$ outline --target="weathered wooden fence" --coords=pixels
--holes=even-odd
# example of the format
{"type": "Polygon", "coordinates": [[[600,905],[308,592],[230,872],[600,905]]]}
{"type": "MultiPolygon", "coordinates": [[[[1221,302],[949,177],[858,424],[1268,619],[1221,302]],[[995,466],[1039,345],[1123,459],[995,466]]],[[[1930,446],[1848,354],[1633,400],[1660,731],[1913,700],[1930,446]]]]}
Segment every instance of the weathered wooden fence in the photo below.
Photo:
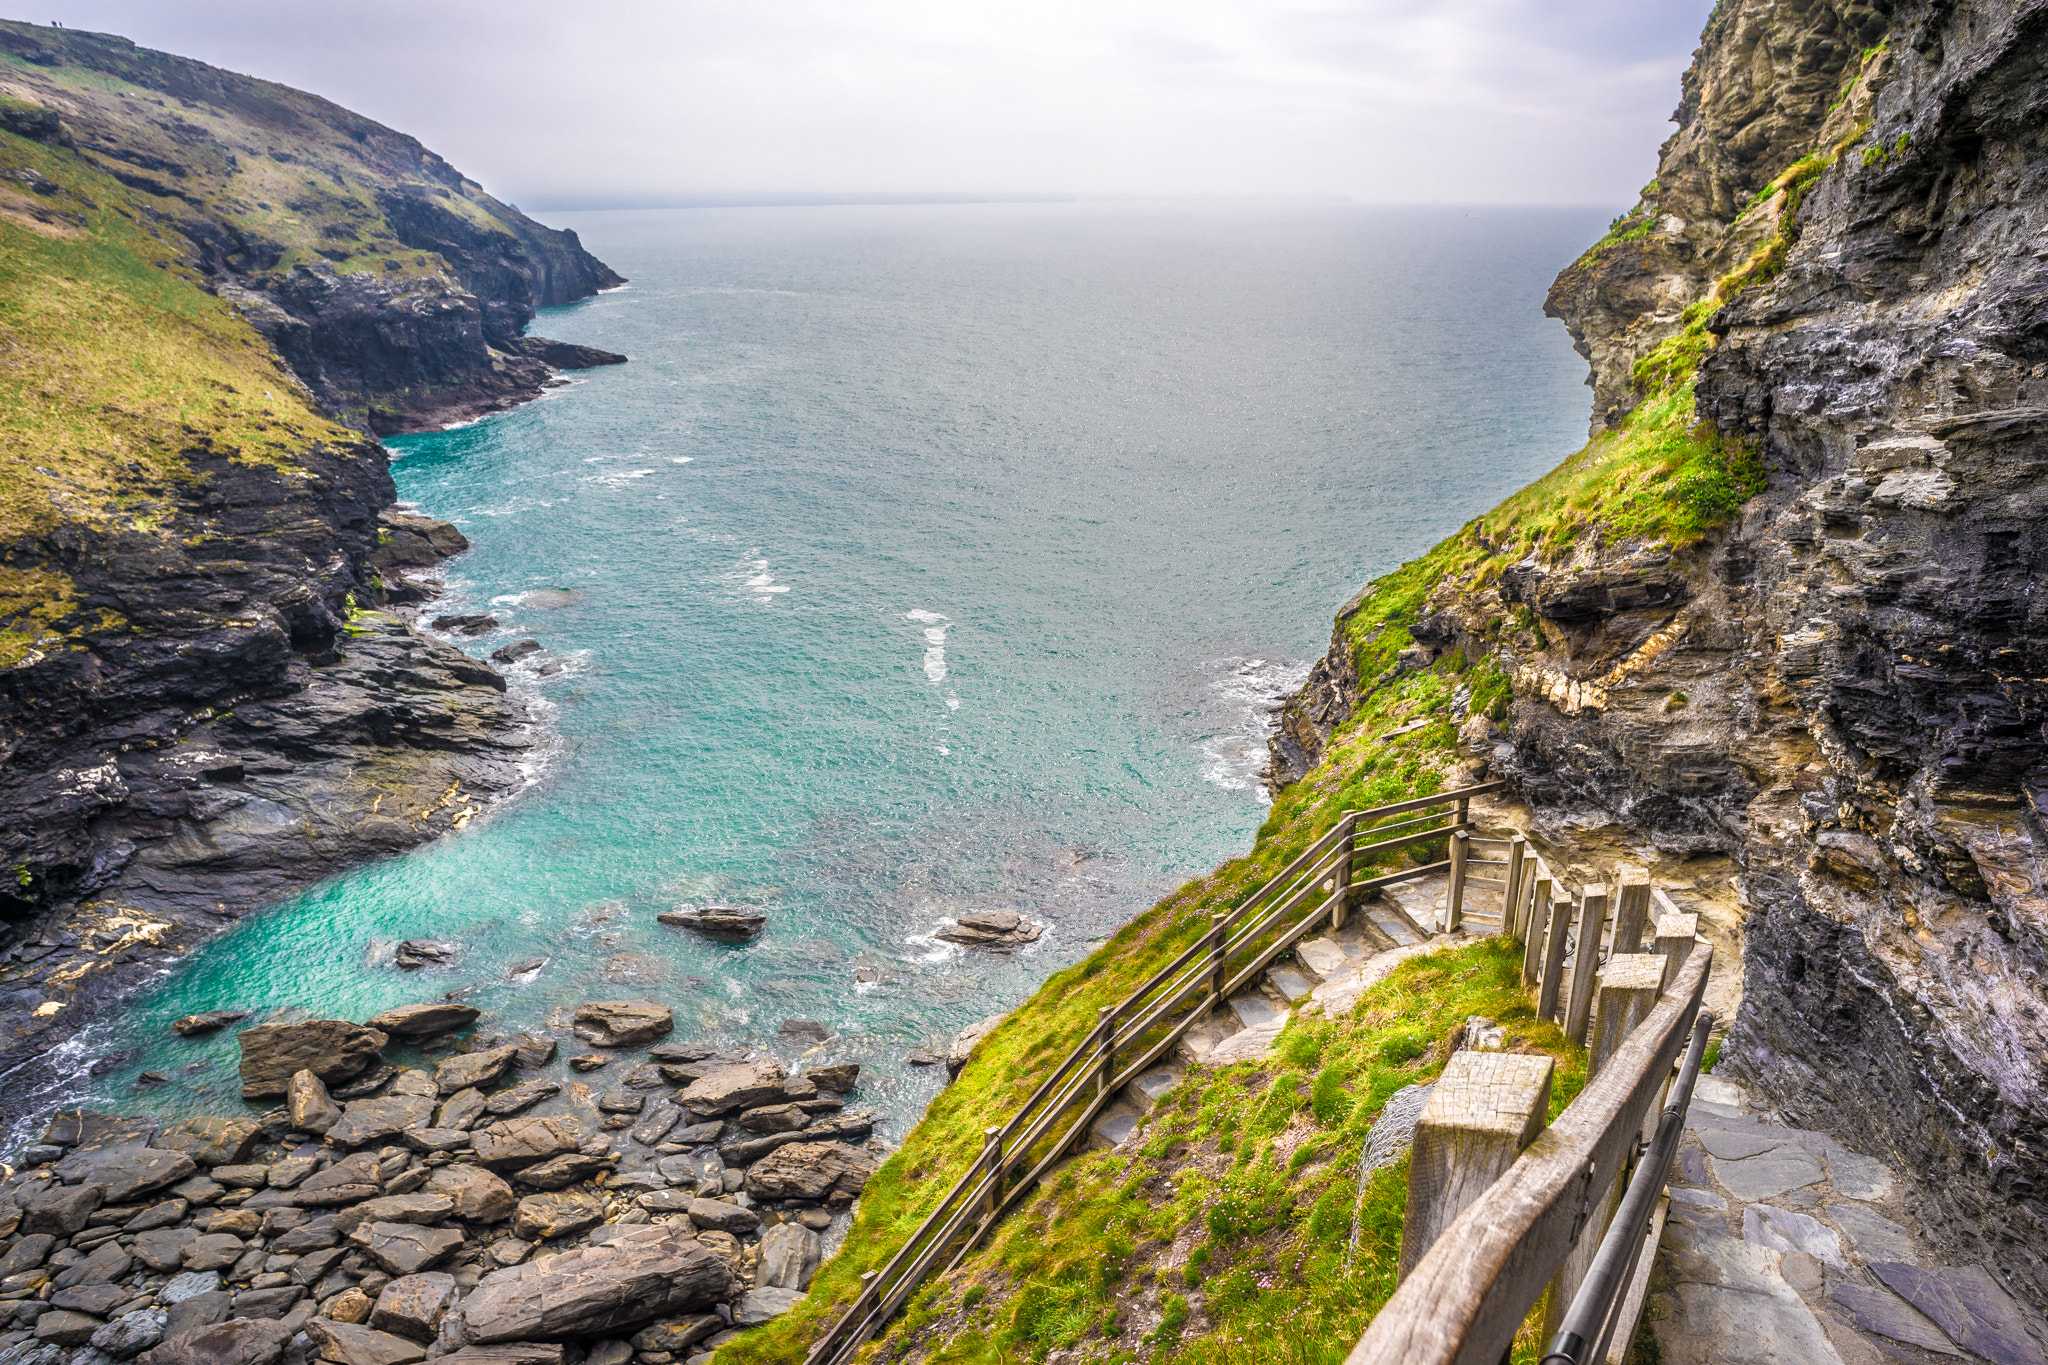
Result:
{"type": "MultiPolygon", "coordinates": [[[[1586,886],[1573,903],[1544,864],[1514,838],[1502,852],[1502,926],[1525,937],[1524,972],[1544,1016],[1561,1019],[1576,1041],[1590,1036],[1588,1084],[1552,1125],[1543,1127],[1550,1089],[1550,1059],[1478,1052],[1454,1054],[1419,1122],[1414,1142],[1399,1286],[1348,1359],[1348,1365],[1498,1365],[1546,1288],[1552,1290],[1545,1323],[1555,1325],[1590,1270],[1652,1115],[1698,1017],[1713,953],[1696,939],[1697,916],[1683,914],[1638,871],[1619,869],[1614,888],[1586,886]],[[1564,957],[1576,924],[1569,982],[1564,957]]],[[[1625,1313],[1603,1309],[1603,1331],[1626,1331],[1625,1313]]],[[[1631,1272],[1647,1259],[1632,1245],[1625,1261],[1631,1272]]],[[[1616,1238],[1641,1236],[1640,1230],[1616,1228],[1616,1238]]]]}
{"type": "Polygon", "coordinates": [[[1215,916],[1207,932],[1116,1005],[1104,1008],[1092,1033],[1049,1073],[1005,1124],[987,1130],[983,1150],[885,1266],[865,1277],[862,1290],[843,1316],[811,1346],[805,1365],[839,1365],[895,1315],[931,1274],[952,1268],[980,1242],[991,1226],[1087,1133],[1092,1122],[1123,1086],[1163,1058],[1195,1023],[1249,984],[1304,937],[1324,927],[1342,928],[1354,900],[1392,885],[1449,873],[1445,928],[1459,925],[1469,858],[1470,801],[1505,784],[1490,782],[1350,813],[1232,911],[1215,916]],[[1379,870],[1396,854],[1412,860],[1407,867],[1379,870]]]}

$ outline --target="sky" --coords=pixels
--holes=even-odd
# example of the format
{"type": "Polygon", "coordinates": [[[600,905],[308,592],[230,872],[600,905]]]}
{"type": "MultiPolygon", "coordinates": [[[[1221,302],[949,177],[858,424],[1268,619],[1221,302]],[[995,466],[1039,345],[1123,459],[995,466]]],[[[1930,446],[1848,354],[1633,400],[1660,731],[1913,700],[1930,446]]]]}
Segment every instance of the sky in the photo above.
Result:
{"type": "Polygon", "coordinates": [[[1649,178],[1710,0],[1015,0],[87,0],[38,0],[22,18],[100,30],[313,91],[415,136],[500,195],[531,209],[746,198],[762,194],[1331,196],[1372,203],[1629,204],[1649,178]]]}

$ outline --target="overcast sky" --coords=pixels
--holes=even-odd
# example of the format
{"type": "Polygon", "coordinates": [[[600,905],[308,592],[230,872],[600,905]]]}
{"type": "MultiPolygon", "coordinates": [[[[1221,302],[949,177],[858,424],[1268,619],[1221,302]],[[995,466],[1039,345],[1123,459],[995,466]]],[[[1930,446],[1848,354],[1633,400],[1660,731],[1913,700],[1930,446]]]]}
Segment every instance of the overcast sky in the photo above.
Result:
{"type": "Polygon", "coordinates": [[[20,17],[105,31],[317,92],[418,137],[499,194],[531,208],[774,192],[847,193],[1315,194],[1384,202],[1627,204],[1648,178],[1710,0],[1270,0],[241,0],[34,0],[42,9],[20,17]]]}

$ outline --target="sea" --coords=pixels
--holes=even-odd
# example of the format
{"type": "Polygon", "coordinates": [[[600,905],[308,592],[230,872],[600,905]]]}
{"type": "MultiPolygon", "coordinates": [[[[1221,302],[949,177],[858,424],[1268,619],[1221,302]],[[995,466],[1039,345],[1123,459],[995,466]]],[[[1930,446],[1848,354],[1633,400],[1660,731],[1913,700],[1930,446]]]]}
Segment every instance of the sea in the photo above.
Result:
{"type": "Polygon", "coordinates": [[[1338,203],[1077,201],[709,208],[551,214],[631,283],[537,319],[536,332],[626,353],[629,364],[580,373],[540,401],[472,423],[388,442],[400,497],[470,537],[431,613],[490,613],[497,629],[455,642],[477,655],[529,637],[542,649],[507,669],[540,734],[527,789],[453,835],[258,910],[68,1045],[77,1064],[54,1102],[173,1114],[238,1108],[233,1033],[182,1040],[169,1023],[197,1010],[351,1018],[452,993],[482,1008],[489,1030],[555,1029],[587,999],[655,999],[675,1009],[677,1039],[862,1063],[861,1100],[898,1136],[944,1082],[944,1069],[910,1064],[964,1026],[1014,1005],[1168,890],[1248,847],[1269,803],[1262,780],[1272,711],[1327,646],[1334,613],[1354,592],[1553,466],[1585,438],[1585,367],[1541,305],[1550,277],[1602,229],[1605,209],[1381,208],[1338,203]],[[751,945],[723,945],[656,921],[660,912],[714,904],[758,907],[767,928],[751,945]],[[960,914],[1002,909],[1044,926],[1037,941],[1006,953],[960,947],[938,936],[960,914]],[[406,938],[457,944],[449,965],[402,972],[392,952],[406,938]]]}

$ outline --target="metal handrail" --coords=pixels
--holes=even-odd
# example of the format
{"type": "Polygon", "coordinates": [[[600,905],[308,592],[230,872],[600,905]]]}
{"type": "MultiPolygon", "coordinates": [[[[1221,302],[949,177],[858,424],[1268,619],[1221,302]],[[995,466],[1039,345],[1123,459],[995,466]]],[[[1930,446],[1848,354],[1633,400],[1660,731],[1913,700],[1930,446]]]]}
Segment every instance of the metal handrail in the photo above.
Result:
{"type": "Polygon", "coordinates": [[[988,1212],[948,1264],[957,1264],[991,1226],[1065,1151],[1124,1082],[1178,1041],[1203,1013],[1233,992],[1349,894],[1431,875],[1446,866],[1441,861],[1356,882],[1351,875],[1354,859],[1468,830],[1469,800],[1506,786],[1497,780],[1342,814],[1336,823],[1132,993],[1102,1012],[1100,1020],[999,1129],[992,1129],[985,1148],[879,1272],[871,1272],[856,1299],[807,1352],[805,1365],[838,1365],[907,1300],[946,1245],[985,1203],[988,1212]],[[1230,955],[1263,938],[1305,903],[1310,907],[1298,923],[1236,973],[1227,971],[1230,955]],[[1443,817],[1427,813],[1376,827],[1364,822],[1453,806],[1450,823],[1361,846],[1358,839],[1443,817]],[[1117,1063],[1123,1044],[1133,1042],[1191,999],[1198,1003],[1130,1064],[1117,1063]],[[1091,1068],[1097,1075],[1092,1098],[1082,1104],[1046,1154],[1032,1163],[1031,1152],[1051,1134],[1066,1107],[1088,1091],[1091,1068]],[[1220,978],[1226,983],[1221,991],[1190,992],[1195,983],[1220,978]],[[1006,1177],[1016,1164],[1028,1163],[1025,1175],[1006,1189],[1006,1177]],[[1323,898],[1309,894],[1334,877],[1337,886],[1323,898]]]}
{"type": "Polygon", "coordinates": [[[1663,1109],[1652,1141],[1636,1165],[1618,1209],[1540,1365],[1583,1365],[1605,1359],[1644,1245],[1649,1221],[1679,1144],[1685,1119],[1715,1016],[1703,1008],[1694,1019],[1690,1043],[1673,1089],[1672,1101],[1663,1109]]]}

